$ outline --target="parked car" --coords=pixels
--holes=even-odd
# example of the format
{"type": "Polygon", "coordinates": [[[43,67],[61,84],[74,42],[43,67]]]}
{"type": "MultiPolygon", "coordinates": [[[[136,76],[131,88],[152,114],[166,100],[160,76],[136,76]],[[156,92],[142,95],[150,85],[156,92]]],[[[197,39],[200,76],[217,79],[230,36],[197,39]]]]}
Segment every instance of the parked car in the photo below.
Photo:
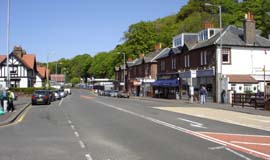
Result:
{"type": "Polygon", "coordinates": [[[125,91],[120,91],[118,94],[118,98],[129,98],[129,93],[125,91]]]}
{"type": "Polygon", "coordinates": [[[59,91],[61,99],[62,97],[63,99],[66,95],[63,89],[60,89],[59,91]]]}
{"type": "Polygon", "coordinates": [[[104,96],[110,96],[110,92],[112,91],[108,90],[104,90],[104,96]]]}
{"type": "Polygon", "coordinates": [[[65,88],[64,91],[69,95],[71,95],[71,89],[69,88],[65,88]]]}
{"type": "Polygon", "coordinates": [[[54,90],[53,92],[56,100],[60,100],[61,98],[60,94],[58,90],[54,90]]]}
{"type": "Polygon", "coordinates": [[[111,90],[113,91],[110,91],[110,96],[113,97],[118,97],[118,95],[119,91],[115,90],[111,90]]]}
{"type": "Polygon", "coordinates": [[[37,90],[33,92],[31,100],[32,100],[32,105],[39,104],[49,104],[51,103],[50,92],[49,90],[37,90]]]}

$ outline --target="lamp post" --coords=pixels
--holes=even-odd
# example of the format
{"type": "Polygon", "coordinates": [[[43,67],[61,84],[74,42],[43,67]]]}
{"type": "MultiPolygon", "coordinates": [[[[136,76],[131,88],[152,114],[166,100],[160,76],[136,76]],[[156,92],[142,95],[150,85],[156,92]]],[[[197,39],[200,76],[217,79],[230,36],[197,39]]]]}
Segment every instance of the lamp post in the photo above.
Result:
{"type": "Polygon", "coordinates": [[[220,46],[219,51],[216,57],[217,66],[216,69],[216,95],[217,99],[216,97],[217,102],[221,102],[221,98],[222,84],[222,61],[223,63],[222,56],[222,15],[221,17],[222,13],[221,5],[214,5],[209,3],[205,3],[205,6],[213,6],[218,8],[219,10],[219,26],[220,30],[219,34],[220,33],[219,37],[220,41],[220,46]]]}
{"type": "Polygon", "coordinates": [[[125,53],[124,52],[120,52],[117,54],[123,54],[124,60],[123,58],[124,62],[123,60],[124,64],[123,62],[124,65],[123,76],[124,87],[124,90],[126,90],[125,76],[125,67],[126,69],[125,60],[125,53]]]}
{"type": "Polygon", "coordinates": [[[7,31],[6,35],[7,33],[6,37],[7,35],[6,39],[7,37],[6,41],[7,40],[6,52],[7,52],[6,54],[7,58],[6,56],[6,61],[7,71],[6,69],[7,73],[6,82],[6,87],[8,87],[9,89],[10,85],[10,78],[9,63],[9,43],[10,27],[10,0],[8,0],[7,3],[7,31]]]}
{"type": "Polygon", "coordinates": [[[47,59],[46,72],[46,77],[47,81],[46,86],[47,90],[49,87],[49,79],[48,66],[48,59],[49,55],[47,55],[47,59]]]}

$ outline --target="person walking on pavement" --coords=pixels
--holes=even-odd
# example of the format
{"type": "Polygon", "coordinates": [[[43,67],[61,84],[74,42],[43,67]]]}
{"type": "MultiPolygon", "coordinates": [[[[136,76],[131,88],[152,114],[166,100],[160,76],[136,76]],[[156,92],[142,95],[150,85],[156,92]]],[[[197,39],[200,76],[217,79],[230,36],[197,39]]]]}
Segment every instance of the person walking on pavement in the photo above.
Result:
{"type": "Polygon", "coordinates": [[[200,96],[200,104],[205,104],[206,103],[206,99],[207,91],[205,87],[203,86],[202,86],[199,92],[200,96]]]}
{"type": "Polygon", "coordinates": [[[7,93],[8,107],[8,111],[14,112],[15,111],[15,107],[14,106],[13,101],[15,97],[13,92],[9,89],[7,93]]]}

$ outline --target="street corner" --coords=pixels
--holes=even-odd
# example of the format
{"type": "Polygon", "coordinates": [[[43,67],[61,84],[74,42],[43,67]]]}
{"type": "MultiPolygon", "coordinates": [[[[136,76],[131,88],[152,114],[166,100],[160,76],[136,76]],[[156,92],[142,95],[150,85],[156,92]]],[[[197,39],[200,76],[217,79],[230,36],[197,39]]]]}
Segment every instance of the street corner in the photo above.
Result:
{"type": "Polygon", "coordinates": [[[222,144],[228,148],[234,149],[241,152],[253,155],[260,158],[266,159],[270,159],[270,136],[266,135],[257,135],[237,134],[221,133],[209,132],[197,132],[212,139],[222,144]]]}
{"type": "Polygon", "coordinates": [[[11,124],[17,120],[25,111],[25,109],[26,111],[28,107],[31,106],[30,103],[25,104],[24,106],[20,107],[19,106],[16,110],[16,112],[8,112],[1,116],[0,119],[0,127],[3,126],[5,126],[11,124]]]}

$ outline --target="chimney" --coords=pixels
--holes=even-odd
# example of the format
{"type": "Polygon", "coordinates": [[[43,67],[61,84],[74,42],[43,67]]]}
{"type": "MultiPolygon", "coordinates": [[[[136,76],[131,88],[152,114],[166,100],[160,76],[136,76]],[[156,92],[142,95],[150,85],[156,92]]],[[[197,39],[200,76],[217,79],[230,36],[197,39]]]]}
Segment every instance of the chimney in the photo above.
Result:
{"type": "Polygon", "coordinates": [[[129,57],[128,60],[128,62],[132,62],[133,61],[131,57],[129,57]]]}
{"type": "Polygon", "coordinates": [[[144,58],[144,54],[143,53],[139,55],[139,58],[144,58]]]}
{"type": "Polygon", "coordinates": [[[157,51],[161,49],[162,47],[162,43],[159,43],[155,45],[155,51],[157,51]]]}
{"type": "Polygon", "coordinates": [[[214,28],[214,24],[209,22],[205,22],[207,23],[204,23],[204,29],[213,28],[214,28]]]}
{"type": "Polygon", "coordinates": [[[256,37],[256,31],[254,18],[253,13],[252,15],[249,11],[246,15],[245,13],[244,28],[244,41],[245,41],[247,45],[253,45],[255,43],[256,37]]]}
{"type": "Polygon", "coordinates": [[[26,51],[21,48],[23,47],[16,45],[13,50],[13,54],[17,55],[19,57],[24,57],[22,56],[26,54],[26,51]]]}

